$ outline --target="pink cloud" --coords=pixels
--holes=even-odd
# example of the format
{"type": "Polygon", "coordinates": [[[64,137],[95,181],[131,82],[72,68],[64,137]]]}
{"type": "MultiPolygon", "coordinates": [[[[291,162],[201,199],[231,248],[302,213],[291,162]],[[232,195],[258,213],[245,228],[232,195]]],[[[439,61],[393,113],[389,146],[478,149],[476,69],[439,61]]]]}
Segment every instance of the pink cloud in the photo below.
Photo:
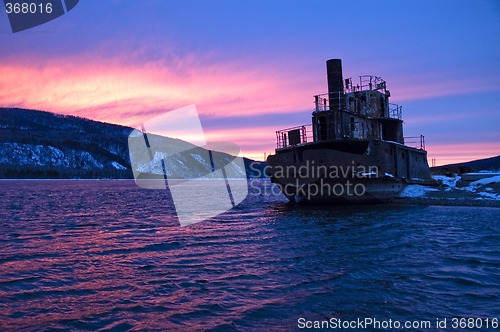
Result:
{"type": "Polygon", "coordinates": [[[230,142],[239,146],[241,150],[241,154],[246,157],[257,160],[263,160],[264,153],[268,154],[275,151],[276,143],[276,139],[275,132],[277,128],[274,126],[260,126],[258,127],[234,128],[211,130],[205,130],[205,137],[208,142],[230,142]]]}
{"type": "Polygon", "coordinates": [[[437,144],[427,147],[429,164],[431,164],[431,159],[436,159],[436,165],[443,165],[453,163],[457,163],[492,157],[500,154],[498,142],[488,142],[486,143],[473,143],[441,144],[437,144]]]}
{"type": "Polygon", "coordinates": [[[306,80],[300,75],[278,72],[270,67],[247,64],[208,64],[177,61],[171,67],[155,63],[126,63],[116,60],[67,58],[57,60],[49,60],[41,65],[26,59],[9,63],[0,63],[0,104],[4,106],[41,109],[58,113],[77,115],[97,120],[130,125],[142,122],[160,113],[190,104],[196,104],[200,113],[216,117],[231,115],[248,116],[273,112],[278,113],[313,107],[307,95],[306,80]]]}
{"type": "MultiPolygon", "coordinates": [[[[107,58],[102,55],[89,55],[41,60],[34,57],[30,58],[9,59],[0,63],[0,106],[40,109],[58,113],[76,115],[96,120],[135,126],[164,112],[195,103],[199,113],[215,118],[231,116],[251,116],[274,113],[281,114],[312,111],[314,94],[326,92],[326,77],[306,72],[303,65],[260,63],[246,59],[224,63],[213,62],[210,57],[190,56],[179,58],[170,56],[168,61],[140,61],[142,54],[140,50],[126,58],[107,58]]],[[[481,90],[486,86],[491,90],[499,89],[498,83],[493,82],[477,84],[470,81],[446,81],[436,73],[430,76],[423,73],[411,77],[393,76],[388,83],[395,100],[412,100],[481,90]]],[[[225,141],[238,144],[245,156],[261,159],[275,148],[275,130],[283,126],[279,122],[258,127],[246,128],[242,119],[242,126],[206,132],[208,141],[225,141]]],[[[438,164],[464,161],[496,155],[498,151],[495,144],[472,144],[434,145],[429,147],[429,160],[436,157],[438,164]]],[[[406,119],[408,123],[414,124],[430,121],[429,116],[423,117],[413,116],[406,119]]],[[[446,115],[434,115],[431,122],[448,119],[446,115]]],[[[346,72],[344,76],[363,74],[346,72]]]]}

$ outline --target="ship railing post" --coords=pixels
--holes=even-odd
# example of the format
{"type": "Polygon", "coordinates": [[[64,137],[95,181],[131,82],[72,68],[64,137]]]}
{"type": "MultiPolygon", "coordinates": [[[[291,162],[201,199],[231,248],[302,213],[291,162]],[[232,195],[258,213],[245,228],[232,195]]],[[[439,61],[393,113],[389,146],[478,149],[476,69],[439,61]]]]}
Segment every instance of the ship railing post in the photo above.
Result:
{"type": "Polygon", "coordinates": [[[314,96],[315,100],[315,111],[318,112],[319,112],[319,95],[315,95],[317,96],[314,96]]]}

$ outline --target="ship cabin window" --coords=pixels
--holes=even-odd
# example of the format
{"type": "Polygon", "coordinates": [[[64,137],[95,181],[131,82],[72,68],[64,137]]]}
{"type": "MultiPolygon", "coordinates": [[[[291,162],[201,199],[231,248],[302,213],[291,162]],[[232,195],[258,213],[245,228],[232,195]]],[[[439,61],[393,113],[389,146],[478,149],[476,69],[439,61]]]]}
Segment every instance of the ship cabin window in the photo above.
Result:
{"type": "Polygon", "coordinates": [[[319,140],[326,140],[328,139],[327,135],[327,131],[326,118],[325,116],[320,116],[322,117],[318,117],[317,121],[319,140]]]}

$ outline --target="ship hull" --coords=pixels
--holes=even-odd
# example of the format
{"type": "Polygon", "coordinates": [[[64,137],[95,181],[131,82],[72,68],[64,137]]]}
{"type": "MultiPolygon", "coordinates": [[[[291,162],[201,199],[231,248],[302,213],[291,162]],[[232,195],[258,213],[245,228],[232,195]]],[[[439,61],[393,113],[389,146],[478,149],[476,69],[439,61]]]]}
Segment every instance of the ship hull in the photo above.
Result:
{"type": "Polygon", "coordinates": [[[271,179],[280,189],[290,202],[297,203],[317,203],[321,204],[325,203],[338,204],[376,203],[389,202],[399,195],[399,194],[406,185],[404,182],[387,179],[366,179],[354,181],[349,180],[343,181],[329,181],[324,179],[302,186],[292,182],[278,181],[271,179]]]}
{"type": "Polygon", "coordinates": [[[292,202],[330,203],[338,204],[378,202],[386,202],[396,198],[408,183],[430,184],[431,180],[425,150],[412,148],[398,143],[376,140],[334,140],[329,142],[317,142],[300,145],[277,150],[275,155],[268,156],[268,174],[273,182],[279,187],[284,195],[292,202]]]}

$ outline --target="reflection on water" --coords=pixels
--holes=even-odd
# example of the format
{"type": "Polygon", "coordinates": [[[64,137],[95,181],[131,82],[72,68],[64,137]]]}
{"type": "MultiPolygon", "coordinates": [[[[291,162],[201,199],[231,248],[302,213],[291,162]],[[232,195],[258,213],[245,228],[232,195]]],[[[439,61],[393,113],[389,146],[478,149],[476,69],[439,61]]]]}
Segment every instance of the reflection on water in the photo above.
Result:
{"type": "MultiPolygon", "coordinates": [[[[360,317],[400,320],[427,319],[434,322],[437,317],[500,317],[498,302],[500,295],[500,255],[499,210],[490,208],[381,205],[334,207],[288,205],[282,197],[250,194],[243,204],[210,220],[187,227],[179,227],[170,199],[165,191],[142,190],[129,181],[0,181],[2,196],[0,207],[0,326],[2,330],[26,327],[31,330],[62,329],[182,329],[186,330],[235,329],[295,329],[299,317],[314,320],[335,317],[345,320],[360,317]]],[[[209,186],[207,181],[198,185],[209,186]]]]}

